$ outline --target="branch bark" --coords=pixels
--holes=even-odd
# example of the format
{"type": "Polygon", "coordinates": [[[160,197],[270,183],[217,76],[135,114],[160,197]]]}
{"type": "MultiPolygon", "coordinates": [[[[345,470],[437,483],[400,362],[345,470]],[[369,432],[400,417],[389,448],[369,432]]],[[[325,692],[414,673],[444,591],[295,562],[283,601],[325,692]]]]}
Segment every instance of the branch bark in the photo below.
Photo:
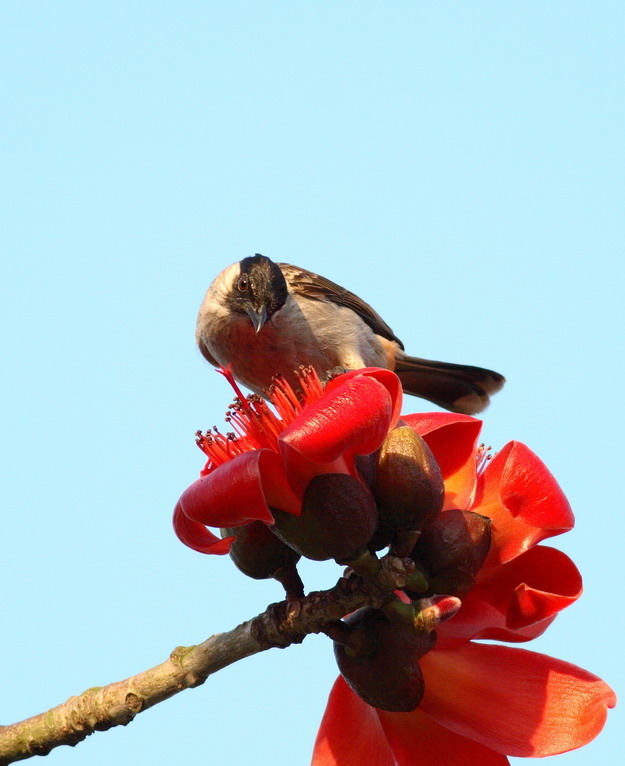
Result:
{"type": "Polygon", "coordinates": [[[0,766],[38,755],[45,755],[60,745],[76,745],[94,732],[130,723],[137,714],[184,690],[203,684],[210,675],[239,660],[274,647],[284,648],[293,643],[301,643],[307,634],[320,632],[348,613],[367,605],[378,607],[393,597],[393,590],[406,586],[412,563],[389,555],[380,561],[381,567],[374,577],[349,576],[341,578],[331,590],[311,593],[304,598],[272,604],[262,613],[227,632],[214,635],[198,645],[175,648],[163,663],[123,680],[101,687],[92,688],[43,713],[8,726],[0,726],[0,766]]]}

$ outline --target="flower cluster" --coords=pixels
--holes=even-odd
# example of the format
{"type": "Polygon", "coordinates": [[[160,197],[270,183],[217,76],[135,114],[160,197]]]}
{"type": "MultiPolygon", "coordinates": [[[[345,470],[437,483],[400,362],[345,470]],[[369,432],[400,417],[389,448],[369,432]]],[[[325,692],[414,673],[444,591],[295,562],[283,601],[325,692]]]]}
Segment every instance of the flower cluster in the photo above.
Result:
{"type": "Polygon", "coordinates": [[[346,766],[367,762],[382,766],[428,764],[501,766],[508,756],[545,756],[583,746],[599,733],[616,698],[608,685],[587,671],[548,656],[513,647],[476,643],[476,638],[525,643],[544,632],[558,613],[581,595],[581,576],[572,561],[557,549],[538,543],[573,527],[573,514],[559,485],[538,457],[520,442],[510,442],[491,459],[488,450],[478,444],[481,422],[465,415],[442,413],[401,416],[401,385],[392,372],[368,368],[343,375],[322,387],[314,373],[302,370],[300,397],[279,377],[269,395],[275,412],[261,398],[238,395],[228,417],[234,432],[198,434],[198,443],[208,460],[200,478],[183,493],[174,512],[174,529],[183,542],[202,553],[229,553],[238,567],[251,577],[275,577],[285,585],[288,599],[304,595],[295,567],[300,556],[347,563],[360,574],[362,564],[384,548],[412,563],[415,569],[403,591],[391,595],[381,609],[367,607],[328,627],[341,675],[333,687],[315,746],[312,766],[346,766]],[[221,538],[206,528],[221,528],[221,538]]]}
{"type": "MultiPolygon", "coordinates": [[[[491,519],[490,549],[456,615],[437,626],[437,642],[419,661],[425,689],[418,708],[405,714],[371,707],[356,695],[341,676],[332,691],[315,746],[314,766],[339,766],[368,761],[383,766],[425,764],[476,764],[494,766],[508,763],[506,755],[539,757],[559,753],[585,745],[602,730],[608,708],[616,703],[611,687],[589,672],[546,655],[510,647],[476,643],[471,639],[492,639],[523,643],[541,634],[562,610],[581,595],[581,578],[573,562],[562,552],[538,542],[571,529],[574,521],[568,502],[552,475],[536,455],[520,442],[510,442],[489,461],[482,446],[477,446],[481,423],[467,416],[439,413],[407,416],[404,420],[427,441],[442,470],[445,486],[444,517],[463,508],[491,519]],[[349,739],[340,733],[347,729],[352,733],[349,739]]],[[[416,548],[427,543],[425,532],[416,548]]]]}
{"type": "Polygon", "coordinates": [[[272,538],[277,536],[289,550],[316,560],[345,560],[368,543],[377,528],[377,512],[373,496],[361,479],[357,457],[374,453],[398,421],[401,404],[401,385],[394,374],[386,370],[371,369],[341,376],[322,388],[314,370],[300,370],[301,399],[282,378],[277,378],[270,395],[275,412],[258,396],[243,397],[228,371],[224,371],[238,395],[226,418],[234,431],[224,435],[217,430],[197,435],[197,442],[208,459],[200,478],[183,493],[174,511],[174,530],[186,545],[204,553],[234,553],[233,559],[247,575],[270,578],[283,563],[286,554],[272,538]],[[275,560],[269,555],[264,573],[258,561],[265,546],[275,549],[275,560]],[[210,531],[209,526],[228,532],[222,540],[210,531]],[[254,546],[246,544],[250,527],[255,537],[254,546]]]}

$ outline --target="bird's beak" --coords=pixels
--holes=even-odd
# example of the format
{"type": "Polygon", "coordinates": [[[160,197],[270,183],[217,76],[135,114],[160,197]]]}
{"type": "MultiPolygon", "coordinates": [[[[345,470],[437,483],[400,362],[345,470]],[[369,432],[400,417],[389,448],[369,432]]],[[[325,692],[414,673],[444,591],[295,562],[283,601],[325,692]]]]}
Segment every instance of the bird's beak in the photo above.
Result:
{"type": "Polygon", "coordinates": [[[254,308],[250,306],[246,308],[246,311],[251,320],[257,334],[262,329],[268,318],[266,305],[265,307],[264,303],[258,311],[254,308]]]}

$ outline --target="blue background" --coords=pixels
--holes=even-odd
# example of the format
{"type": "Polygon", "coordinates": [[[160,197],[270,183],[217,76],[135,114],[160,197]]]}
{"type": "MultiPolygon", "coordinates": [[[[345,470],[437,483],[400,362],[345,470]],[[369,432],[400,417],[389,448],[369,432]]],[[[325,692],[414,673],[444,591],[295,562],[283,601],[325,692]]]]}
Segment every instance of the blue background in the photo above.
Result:
{"type": "MultiPolygon", "coordinates": [[[[163,661],[172,649],[233,627],[281,596],[277,583],[248,581],[226,558],[202,556],[180,545],[169,526],[172,505],[203,464],[193,438],[195,430],[221,423],[232,392],[194,349],[194,317],[207,285],[224,266],[254,252],[316,270],[371,301],[415,355],[493,367],[507,375],[508,384],[485,415],[484,438],[497,449],[514,437],[532,446],[557,476],[577,514],[577,528],[553,543],[573,557],[585,577],[585,595],[530,647],[578,663],[622,689],[622,588],[623,366],[624,5],[619,2],[193,2],[4,0],[0,8],[2,256],[0,282],[2,325],[1,559],[2,600],[0,720],[6,724],[42,711],[89,687],[118,680],[163,661]]],[[[311,635],[302,645],[249,658],[140,716],[128,727],[95,734],[75,749],[59,748],[46,764],[306,764],[336,670],[328,639],[311,635]]],[[[553,760],[564,765],[616,763],[622,755],[618,708],[594,744],[553,760]]],[[[303,573],[309,589],[330,586],[341,571],[334,564],[310,564],[303,573]]],[[[405,412],[429,408],[411,397],[405,412]]]]}

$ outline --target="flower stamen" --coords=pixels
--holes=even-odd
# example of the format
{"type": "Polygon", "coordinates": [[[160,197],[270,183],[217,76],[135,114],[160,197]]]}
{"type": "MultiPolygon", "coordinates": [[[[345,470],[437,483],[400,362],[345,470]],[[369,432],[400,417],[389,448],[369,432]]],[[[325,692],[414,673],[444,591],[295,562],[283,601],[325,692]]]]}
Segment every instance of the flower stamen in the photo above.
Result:
{"type": "Polygon", "coordinates": [[[324,393],[323,387],[319,378],[315,370],[311,367],[306,367],[300,366],[297,374],[304,389],[303,396],[306,403],[318,400],[324,393]]]}
{"type": "Polygon", "coordinates": [[[492,446],[487,446],[482,442],[477,449],[475,457],[476,461],[476,469],[478,475],[482,473],[485,469],[488,462],[492,459],[493,455],[491,454],[492,446]]]}
{"type": "Polygon", "coordinates": [[[285,426],[291,422],[303,411],[304,407],[302,403],[297,397],[294,391],[282,375],[277,375],[273,378],[273,382],[269,392],[269,396],[272,403],[278,412],[285,426]]]}
{"type": "Polygon", "coordinates": [[[236,400],[229,406],[225,419],[234,431],[223,435],[216,426],[202,435],[201,431],[196,432],[196,443],[208,458],[205,468],[206,472],[242,453],[258,449],[271,449],[278,452],[277,440],[286,427],[302,413],[306,405],[318,400],[323,394],[323,387],[315,371],[311,368],[301,367],[296,373],[302,385],[303,392],[299,398],[284,376],[279,374],[274,377],[272,385],[267,394],[275,412],[270,409],[266,401],[254,394],[244,396],[235,380],[230,367],[218,369],[234,389],[236,400]]]}

